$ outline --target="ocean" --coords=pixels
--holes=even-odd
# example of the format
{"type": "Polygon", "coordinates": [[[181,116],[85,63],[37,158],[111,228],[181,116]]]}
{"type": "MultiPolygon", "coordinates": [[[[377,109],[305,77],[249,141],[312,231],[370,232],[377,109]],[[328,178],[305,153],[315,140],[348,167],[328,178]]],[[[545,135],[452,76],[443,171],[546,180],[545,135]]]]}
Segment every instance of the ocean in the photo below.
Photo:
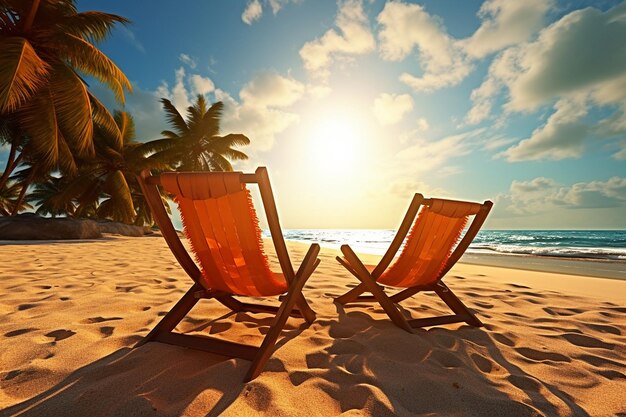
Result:
{"type": "MultiPolygon", "coordinates": [[[[569,258],[612,260],[626,261],[626,230],[481,230],[469,248],[467,253],[487,253],[517,255],[528,255],[569,258]]],[[[382,255],[388,247],[395,234],[395,230],[337,229],[283,229],[284,239],[302,242],[316,242],[323,246],[337,248],[344,243],[348,244],[357,252],[382,255]]],[[[264,237],[270,237],[269,232],[264,230],[264,237]]]]}

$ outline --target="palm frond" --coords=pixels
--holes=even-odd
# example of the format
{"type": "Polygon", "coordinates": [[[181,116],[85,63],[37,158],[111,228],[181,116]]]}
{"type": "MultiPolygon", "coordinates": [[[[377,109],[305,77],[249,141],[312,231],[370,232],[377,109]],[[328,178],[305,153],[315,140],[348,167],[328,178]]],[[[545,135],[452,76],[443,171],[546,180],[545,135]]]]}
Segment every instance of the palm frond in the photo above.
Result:
{"type": "Polygon", "coordinates": [[[21,126],[30,138],[29,145],[35,155],[42,164],[51,168],[57,164],[59,155],[59,131],[54,101],[49,88],[42,90],[21,110],[21,126]]]}
{"type": "Polygon", "coordinates": [[[233,168],[231,163],[223,156],[219,154],[216,153],[212,155],[211,162],[215,165],[217,169],[215,170],[224,171],[233,171],[233,168]]]}
{"type": "Polygon", "coordinates": [[[223,102],[219,101],[211,106],[208,111],[204,114],[202,122],[202,128],[205,133],[207,137],[211,137],[219,135],[220,131],[220,122],[222,115],[224,107],[223,102]]]}
{"type": "Polygon", "coordinates": [[[126,24],[131,22],[126,18],[113,14],[95,11],[87,11],[66,16],[58,19],[56,25],[57,29],[92,41],[98,42],[104,40],[110,33],[115,24],[119,23],[126,24]]]}
{"type": "MultiPolygon", "coordinates": [[[[104,185],[104,189],[111,197],[108,204],[101,210],[110,210],[109,214],[113,220],[129,224],[133,223],[135,216],[135,211],[132,199],[131,191],[125,178],[121,171],[115,171],[108,176],[104,185]]],[[[98,214],[100,214],[100,208],[98,210],[98,214]]],[[[100,207],[104,204],[103,202],[100,207]]]]}
{"type": "Polygon", "coordinates": [[[135,136],[135,125],[134,120],[131,114],[127,112],[121,111],[116,111],[114,114],[114,118],[122,136],[123,142],[125,144],[132,142],[135,136]]]}
{"type": "Polygon", "coordinates": [[[221,149],[219,150],[219,154],[223,156],[232,160],[246,160],[248,159],[248,155],[240,151],[230,148],[226,148],[228,149],[221,149]]]}
{"type": "Polygon", "coordinates": [[[171,102],[171,101],[165,98],[163,98],[160,100],[166,113],[166,118],[169,124],[173,126],[179,133],[179,135],[184,135],[189,132],[189,128],[187,124],[176,108],[171,102]]]}
{"type": "Polygon", "coordinates": [[[0,113],[11,112],[17,109],[29,100],[38,89],[45,83],[48,73],[49,65],[39,57],[30,42],[24,38],[20,37],[3,37],[2,42],[0,58],[0,113]]]}
{"type": "Polygon", "coordinates": [[[78,166],[75,158],[68,145],[66,140],[60,131],[59,133],[58,148],[59,155],[58,160],[58,170],[65,175],[74,175],[78,170],[78,166]]]}
{"type": "Polygon", "coordinates": [[[97,128],[102,130],[104,135],[111,139],[121,149],[123,142],[122,135],[114,118],[106,107],[92,94],[88,92],[89,97],[93,113],[93,120],[97,127],[97,128]]]}
{"type": "Polygon", "coordinates": [[[242,134],[230,134],[223,136],[215,136],[211,138],[211,144],[219,148],[227,148],[235,146],[244,146],[250,144],[250,139],[246,136],[242,134]]]}
{"type": "Polygon", "coordinates": [[[93,140],[93,123],[91,102],[85,84],[73,71],[64,64],[58,64],[53,67],[53,74],[50,81],[50,86],[59,126],[72,149],[76,151],[78,155],[88,157],[94,155],[93,140]]]}
{"type": "Polygon", "coordinates": [[[124,74],[108,57],[92,44],[85,40],[77,36],[67,33],[60,36],[55,45],[60,56],[68,60],[71,65],[80,71],[90,75],[107,84],[115,94],[116,98],[120,103],[124,103],[124,88],[128,91],[132,91],[132,86],[124,74]]]}
{"type": "Polygon", "coordinates": [[[179,138],[179,135],[176,133],[172,131],[168,130],[165,130],[161,132],[161,136],[162,135],[166,138],[170,139],[174,139],[179,138]]]}

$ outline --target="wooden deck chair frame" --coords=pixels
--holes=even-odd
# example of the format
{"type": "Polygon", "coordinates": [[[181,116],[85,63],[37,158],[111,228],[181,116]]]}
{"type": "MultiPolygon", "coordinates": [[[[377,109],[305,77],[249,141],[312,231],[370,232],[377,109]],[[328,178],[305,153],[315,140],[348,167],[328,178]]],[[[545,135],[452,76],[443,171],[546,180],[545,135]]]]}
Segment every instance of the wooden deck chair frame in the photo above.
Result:
{"type": "Polygon", "coordinates": [[[399,327],[411,333],[414,328],[418,328],[460,322],[465,322],[472,326],[481,327],[484,325],[469,308],[465,306],[446,284],[441,281],[445,275],[463,255],[482,226],[493,205],[492,201],[484,201],[465,234],[451,254],[440,273],[434,278],[431,284],[406,288],[391,296],[386,294],[384,286],[380,285],[377,280],[389,266],[400,248],[410,229],[421,206],[430,206],[433,201],[418,193],[414,197],[393,241],[381,260],[371,273],[358,257],[349,245],[342,245],[341,250],[344,256],[336,258],[349,272],[359,280],[360,284],[341,296],[336,298],[336,302],[343,305],[355,302],[378,302],[393,322],[399,327]],[[408,298],[422,291],[434,291],[455,314],[442,316],[416,319],[406,319],[396,305],[408,298]],[[368,292],[372,295],[361,296],[364,292],[368,292]]]}
{"type": "Polygon", "coordinates": [[[151,175],[149,171],[143,171],[138,177],[139,184],[163,236],[172,252],[183,269],[194,282],[190,289],[150,332],[135,347],[140,346],[151,341],[156,341],[206,351],[225,356],[241,358],[253,361],[245,378],[246,382],[258,377],[272,353],[277,340],[289,316],[302,318],[310,325],[317,317],[302,294],[302,288],[320,262],[317,258],[320,248],[318,244],[312,244],[305,256],[297,272],[293,268],[282,233],[274,199],[266,167],[259,167],[254,174],[241,174],[241,183],[258,184],[270,231],[282,272],[288,285],[287,293],[278,298],[282,301],[280,306],[274,306],[242,302],[229,293],[206,288],[200,280],[202,273],[183,245],[165,209],[157,186],[160,185],[160,177],[151,175]],[[271,313],[276,314],[273,322],[260,347],[232,342],[207,336],[193,336],[172,332],[176,327],[200,299],[214,299],[235,312],[271,313]]]}

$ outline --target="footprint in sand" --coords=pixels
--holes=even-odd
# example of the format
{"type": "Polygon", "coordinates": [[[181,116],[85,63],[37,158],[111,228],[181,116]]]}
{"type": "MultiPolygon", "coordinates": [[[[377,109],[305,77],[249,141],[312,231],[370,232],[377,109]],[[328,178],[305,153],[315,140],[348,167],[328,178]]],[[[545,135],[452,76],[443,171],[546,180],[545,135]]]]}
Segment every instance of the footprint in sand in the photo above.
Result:
{"type": "Polygon", "coordinates": [[[474,353],[470,356],[475,365],[479,368],[478,369],[484,373],[489,373],[493,370],[493,365],[492,361],[481,355],[474,353]]]}
{"type": "Polygon", "coordinates": [[[246,387],[243,394],[245,400],[254,410],[259,411],[264,411],[268,409],[270,405],[274,402],[273,397],[272,391],[266,386],[255,382],[250,382],[246,387]]]}
{"type": "Polygon", "coordinates": [[[515,386],[525,391],[539,392],[541,385],[541,383],[535,379],[528,376],[510,375],[507,379],[515,386]]]}
{"type": "Polygon", "coordinates": [[[546,360],[558,362],[571,362],[570,358],[564,355],[557,353],[537,350],[530,348],[521,347],[514,349],[523,356],[534,361],[544,361],[546,360]]]}
{"type": "Polygon", "coordinates": [[[604,377],[610,380],[622,379],[626,379],[626,375],[617,371],[611,370],[601,370],[597,372],[604,377]]]}
{"type": "Polygon", "coordinates": [[[313,377],[313,375],[309,373],[300,371],[295,371],[288,374],[289,378],[294,386],[298,386],[302,384],[304,382],[313,377]]]}
{"type": "Polygon", "coordinates": [[[526,289],[530,289],[530,287],[518,284],[511,283],[505,284],[507,285],[516,288],[526,289]]]}
{"type": "Polygon", "coordinates": [[[440,363],[443,367],[450,368],[454,368],[461,367],[463,364],[462,360],[456,355],[451,353],[447,351],[443,351],[439,350],[440,351],[435,351],[429,356],[433,359],[440,363]]]}
{"type": "Polygon", "coordinates": [[[330,366],[330,357],[327,353],[321,352],[317,352],[319,353],[314,353],[306,355],[306,362],[309,369],[321,368],[322,369],[328,369],[330,366]]]}
{"type": "Polygon", "coordinates": [[[577,357],[576,359],[579,359],[593,366],[598,367],[606,367],[609,365],[620,367],[624,367],[621,363],[605,358],[598,356],[584,354],[577,357]]]}
{"type": "Polygon", "coordinates": [[[105,338],[111,336],[113,333],[115,329],[115,327],[109,326],[104,326],[99,329],[101,333],[105,338]]]}
{"type": "Polygon", "coordinates": [[[18,310],[21,311],[22,311],[37,307],[40,304],[22,304],[18,306],[18,310]]]}
{"type": "Polygon", "coordinates": [[[565,316],[571,316],[585,312],[584,311],[584,310],[576,308],[554,308],[546,307],[542,309],[550,315],[565,316]]]}
{"type": "Polygon", "coordinates": [[[11,337],[18,336],[32,331],[39,330],[36,328],[23,328],[25,329],[20,329],[8,332],[3,335],[6,337],[11,337]]]}
{"type": "Polygon", "coordinates": [[[8,381],[13,379],[18,376],[22,373],[22,371],[18,369],[19,370],[13,370],[8,372],[2,380],[4,381],[8,381]]]}
{"type": "Polygon", "coordinates": [[[56,339],[53,341],[57,342],[68,338],[76,334],[76,332],[69,330],[60,329],[47,333],[45,336],[56,339]]]}
{"type": "Polygon", "coordinates": [[[92,317],[81,321],[81,323],[86,324],[91,324],[105,322],[107,321],[120,320],[123,318],[121,317],[107,317],[109,318],[99,316],[97,317],[92,317]]]}
{"type": "Polygon", "coordinates": [[[512,339],[504,335],[499,333],[495,333],[494,335],[493,333],[493,338],[498,342],[506,345],[511,347],[516,345],[515,341],[512,339]]]}
{"type": "Polygon", "coordinates": [[[621,335],[622,333],[620,329],[614,326],[591,323],[583,323],[585,326],[602,333],[608,333],[616,335],[621,335]]]}
{"type": "Polygon", "coordinates": [[[607,343],[593,337],[575,333],[566,333],[561,336],[564,338],[570,343],[580,347],[597,348],[612,350],[615,346],[615,344],[607,343]]]}

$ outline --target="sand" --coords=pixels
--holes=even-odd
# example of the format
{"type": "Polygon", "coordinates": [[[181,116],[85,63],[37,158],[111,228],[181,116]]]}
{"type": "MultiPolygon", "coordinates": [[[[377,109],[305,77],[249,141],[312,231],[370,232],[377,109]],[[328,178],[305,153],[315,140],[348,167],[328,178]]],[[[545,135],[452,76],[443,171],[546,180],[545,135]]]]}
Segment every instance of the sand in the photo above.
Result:
{"type": "MultiPolygon", "coordinates": [[[[331,299],[356,283],[334,260],[335,250],[322,249],[321,264],[304,289],[319,319],[307,329],[300,320],[290,319],[283,338],[262,374],[250,384],[241,383],[250,362],[153,342],[136,349],[131,349],[191,285],[160,237],[129,238],[111,237],[96,242],[0,244],[0,416],[241,416],[252,415],[287,416],[436,415],[459,416],[626,416],[626,282],[515,269],[458,264],[444,280],[487,325],[483,328],[473,328],[461,323],[407,333],[394,326],[376,305],[361,304],[347,309],[334,304],[331,299]]],[[[205,333],[245,343],[259,343],[271,320],[269,315],[243,313],[227,315],[228,311],[215,301],[202,301],[178,327],[185,333],[205,333]]],[[[420,294],[403,303],[406,313],[416,317],[448,313],[444,304],[431,294],[420,294]]],[[[288,244],[296,266],[307,248],[299,244],[288,244]]]]}

